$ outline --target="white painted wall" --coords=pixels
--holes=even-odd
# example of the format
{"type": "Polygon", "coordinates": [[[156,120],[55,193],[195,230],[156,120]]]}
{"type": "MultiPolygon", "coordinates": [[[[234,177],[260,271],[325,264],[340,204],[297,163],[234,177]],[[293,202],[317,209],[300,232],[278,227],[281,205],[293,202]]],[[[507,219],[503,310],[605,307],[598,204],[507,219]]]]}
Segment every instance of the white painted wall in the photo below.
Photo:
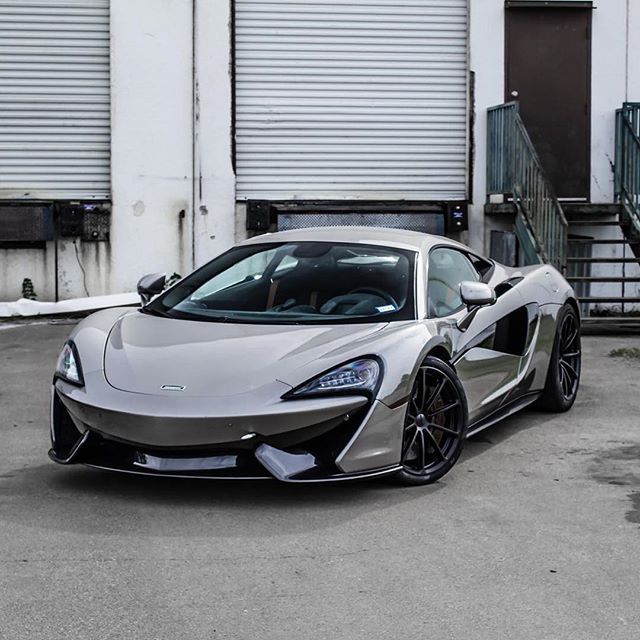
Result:
{"type": "Polygon", "coordinates": [[[627,101],[640,102],[640,2],[637,0],[626,0],[629,20],[628,29],[628,65],[627,76],[628,80],[627,85],[627,101]]]}
{"type": "Polygon", "coordinates": [[[504,36],[504,2],[496,0],[470,0],[470,68],[475,74],[475,120],[474,135],[475,157],[473,171],[473,204],[470,208],[468,242],[475,251],[485,252],[485,231],[484,208],[486,193],[486,156],[487,108],[503,103],[504,89],[504,36]]]}
{"type": "Polygon", "coordinates": [[[591,202],[613,202],[614,194],[614,181],[613,166],[615,150],[615,112],[625,100],[626,74],[627,26],[627,0],[605,0],[593,13],[592,40],[592,63],[591,146],[591,202]]]}
{"type": "MultiPolygon", "coordinates": [[[[246,236],[244,206],[236,206],[231,141],[232,115],[231,86],[230,2],[225,0],[112,0],[112,229],[110,245],[64,241],[59,244],[61,298],[134,290],[138,275],[152,271],[187,273],[194,265],[200,265],[246,236]],[[85,267],[86,284],[79,262],[85,267]]],[[[640,2],[636,0],[599,0],[593,17],[592,191],[594,201],[611,202],[614,110],[626,99],[640,100],[640,2]]],[[[477,250],[488,250],[489,229],[500,224],[484,218],[486,108],[502,102],[504,90],[504,0],[470,0],[470,67],[476,73],[473,190],[474,203],[470,212],[469,243],[477,250]]],[[[18,298],[23,277],[31,277],[41,300],[54,298],[53,246],[50,242],[46,250],[0,250],[0,299],[18,298]]]]}
{"type": "Polygon", "coordinates": [[[112,292],[134,291],[138,276],[152,271],[187,272],[192,266],[192,56],[192,0],[111,0],[112,56],[112,188],[111,270],[108,283],[112,292]]]}
{"type": "Polygon", "coordinates": [[[231,30],[231,3],[224,0],[196,0],[196,82],[195,199],[195,265],[199,266],[226,250],[235,243],[235,176],[232,163],[232,129],[231,30]]]}
{"type": "MultiPolygon", "coordinates": [[[[110,244],[59,241],[59,286],[61,299],[134,290],[139,275],[154,271],[186,273],[230,247],[235,242],[235,179],[232,166],[231,133],[232,121],[231,74],[230,3],[222,0],[111,0],[112,168],[112,220],[110,244]],[[194,33],[194,14],[197,27],[194,33]]],[[[0,300],[20,297],[23,277],[31,277],[40,300],[54,299],[54,243],[48,243],[46,250],[0,250],[0,300]]]]}
{"type": "Polygon", "coordinates": [[[53,272],[54,264],[53,242],[48,242],[45,250],[35,249],[0,249],[0,300],[12,301],[18,299],[22,294],[21,286],[24,278],[28,278],[32,280],[38,299],[53,300],[53,282],[50,276],[53,272]]]}
{"type": "MultiPolygon", "coordinates": [[[[628,86],[630,99],[640,99],[640,66],[633,61],[640,60],[640,3],[636,0],[601,0],[594,3],[597,7],[593,13],[592,70],[592,111],[591,202],[613,202],[613,181],[612,164],[614,149],[615,110],[621,106],[628,86]],[[628,73],[625,64],[628,41],[631,62],[628,73]],[[631,38],[627,41],[627,9],[630,13],[629,33],[631,38]]],[[[504,0],[471,0],[470,5],[470,46],[471,68],[476,74],[476,122],[475,135],[476,157],[473,180],[474,188],[474,204],[471,210],[469,241],[474,248],[489,251],[490,229],[502,226],[498,220],[485,220],[483,210],[485,198],[486,150],[486,108],[503,102],[505,66],[504,53],[504,0]]]]}

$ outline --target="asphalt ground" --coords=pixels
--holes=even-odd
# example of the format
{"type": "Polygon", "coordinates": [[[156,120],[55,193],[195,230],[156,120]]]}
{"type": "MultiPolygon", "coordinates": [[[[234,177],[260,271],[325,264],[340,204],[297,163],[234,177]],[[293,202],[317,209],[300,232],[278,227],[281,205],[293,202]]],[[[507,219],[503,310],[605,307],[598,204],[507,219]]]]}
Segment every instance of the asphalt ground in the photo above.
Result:
{"type": "Polygon", "coordinates": [[[422,638],[540,640],[638,639],[640,635],[640,360],[608,357],[612,348],[640,347],[640,337],[587,337],[584,341],[583,381],[577,403],[569,414],[522,413],[470,440],[456,468],[439,484],[425,488],[401,488],[385,482],[312,486],[157,479],[124,476],[78,467],[61,468],[48,461],[48,408],[54,360],[70,326],[43,324],[12,327],[0,323],[0,639],[203,639],[280,640],[422,638]]]}

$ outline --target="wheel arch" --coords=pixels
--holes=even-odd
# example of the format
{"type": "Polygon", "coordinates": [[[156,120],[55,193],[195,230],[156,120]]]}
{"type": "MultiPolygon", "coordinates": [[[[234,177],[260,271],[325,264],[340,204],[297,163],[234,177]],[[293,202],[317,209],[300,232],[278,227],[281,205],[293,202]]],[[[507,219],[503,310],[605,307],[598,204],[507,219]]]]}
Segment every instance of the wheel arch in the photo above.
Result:
{"type": "Polygon", "coordinates": [[[431,356],[440,359],[448,364],[453,367],[451,360],[451,355],[449,351],[442,345],[436,345],[427,352],[425,358],[431,356]]]}
{"type": "Polygon", "coordinates": [[[569,410],[575,401],[580,383],[581,362],[580,349],[580,315],[578,302],[572,295],[565,299],[564,305],[560,306],[554,323],[554,339],[552,348],[549,356],[542,395],[536,405],[543,410],[555,412],[563,412],[569,410]],[[574,312],[577,322],[576,337],[577,343],[569,345],[575,353],[571,356],[578,359],[569,363],[575,372],[576,380],[571,382],[573,390],[569,396],[565,395],[559,385],[558,379],[553,377],[559,369],[554,364],[559,356],[561,333],[561,325],[564,321],[569,309],[574,312]]]}
{"type": "Polygon", "coordinates": [[[576,298],[572,296],[571,296],[567,298],[566,303],[567,304],[572,307],[574,311],[575,311],[579,321],[581,317],[580,307],[576,298]]]}
{"type": "Polygon", "coordinates": [[[381,353],[386,370],[377,398],[387,405],[393,407],[406,401],[419,369],[429,356],[435,357],[452,367],[452,346],[444,336],[430,334],[426,336],[422,333],[410,336],[400,345],[394,344],[393,349],[381,353]]]}

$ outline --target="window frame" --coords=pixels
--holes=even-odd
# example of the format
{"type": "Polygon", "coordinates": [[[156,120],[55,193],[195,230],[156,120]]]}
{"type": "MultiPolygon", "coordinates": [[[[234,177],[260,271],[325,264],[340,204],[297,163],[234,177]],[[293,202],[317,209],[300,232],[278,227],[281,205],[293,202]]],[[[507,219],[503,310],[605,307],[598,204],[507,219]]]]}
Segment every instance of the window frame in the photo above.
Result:
{"type": "MultiPolygon", "coordinates": [[[[420,267],[420,250],[393,244],[383,244],[354,241],[343,241],[287,240],[289,241],[274,240],[267,242],[238,244],[194,271],[146,305],[140,311],[183,320],[189,320],[205,322],[226,322],[240,324],[250,324],[270,326],[287,325],[324,326],[350,324],[369,324],[414,321],[419,321],[416,275],[420,267]],[[283,318],[282,320],[267,322],[261,319],[249,318],[223,318],[219,319],[202,317],[178,311],[164,303],[165,299],[170,296],[172,292],[211,268],[212,263],[228,259],[234,253],[246,250],[252,252],[248,257],[262,251],[291,244],[302,245],[319,243],[328,244],[335,248],[339,246],[351,246],[381,251],[388,250],[403,255],[407,258],[409,267],[409,278],[407,282],[407,302],[397,313],[405,314],[409,317],[367,316],[358,316],[339,318],[334,318],[330,321],[319,321],[283,318]]],[[[277,265],[267,266],[263,275],[271,278],[277,269],[277,265]]],[[[228,288],[243,283],[239,281],[228,288]]],[[[216,274],[222,273],[224,269],[216,274]]]]}
{"type": "Polygon", "coordinates": [[[488,283],[495,269],[495,262],[489,259],[484,258],[469,250],[459,247],[446,244],[438,244],[429,248],[426,259],[426,283],[426,295],[425,299],[426,313],[425,318],[433,320],[439,320],[459,315],[465,308],[464,302],[459,308],[444,316],[433,315],[430,311],[429,298],[429,276],[431,256],[433,251],[441,249],[447,249],[460,254],[466,258],[471,267],[478,277],[478,282],[483,282],[488,283]],[[482,272],[475,266],[473,259],[478,261],[487,265],[487,269],[482,272]]]}

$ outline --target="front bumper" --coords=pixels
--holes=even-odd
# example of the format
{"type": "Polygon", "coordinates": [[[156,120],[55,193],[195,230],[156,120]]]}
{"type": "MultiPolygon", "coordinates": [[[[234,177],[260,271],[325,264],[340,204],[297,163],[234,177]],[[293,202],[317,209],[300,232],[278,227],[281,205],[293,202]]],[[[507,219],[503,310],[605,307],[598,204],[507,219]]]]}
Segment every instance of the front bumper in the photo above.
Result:
{"type": "Polygon", "coordinates": [[[104,469],[144,475],[230,479],[276,479],[288,482],[314,482],[356,479],[392,474],[399,469],[403,408],[391,410],[378,400],[371,403],[359,396],[279,401],[253,398],[252,403],[261,410],[253,410],[243,402],[211,400],[209,406],[189,398],[157,398],[119,391],[107,386],[101,390],[99,403],[87,391],[57,380],[54,385],[52,397],[52,447],[49,453],[51,459],[60,464],[83,464],[104,469]]]}

